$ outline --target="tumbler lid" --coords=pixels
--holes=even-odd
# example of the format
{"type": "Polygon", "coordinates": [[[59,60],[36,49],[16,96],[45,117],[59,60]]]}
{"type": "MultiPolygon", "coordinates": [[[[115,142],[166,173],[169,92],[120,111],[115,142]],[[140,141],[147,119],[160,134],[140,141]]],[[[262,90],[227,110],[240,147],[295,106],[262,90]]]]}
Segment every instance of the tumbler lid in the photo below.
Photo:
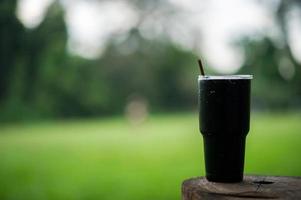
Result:
{"type": "Polygon", "coordinates": [[[206,76],[200,75],[198,76],[198,80],[230,80],[245,79],[253,79],[253,76],[251,75],[228,75],[214,76],[210,76],[204,75],[206,76]]]}

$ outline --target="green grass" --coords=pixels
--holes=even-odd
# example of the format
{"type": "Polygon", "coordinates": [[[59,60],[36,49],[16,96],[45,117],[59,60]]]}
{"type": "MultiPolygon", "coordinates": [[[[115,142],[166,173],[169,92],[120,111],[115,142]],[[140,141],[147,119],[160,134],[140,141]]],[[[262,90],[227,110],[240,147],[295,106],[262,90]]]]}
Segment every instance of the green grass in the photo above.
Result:
{"type": "MultiPolygon", "coordinates": [[[[0,199],[5,200],[11,199],[16,200],[38,200],[51,199],[55,200],[82,199],[86,200],[93,199],[112,199],[135,200],[154,199],[158,200],[175,199],[180,199],[180,187],[183,180],[190,177],[204,175],[203,149],[201,136],[198,131],[198,123],[197,114],[178,114],[174,115],[156,115],[149,118],[147,122],[138,126],[133,126],[122,118],[52,122],[12,125],[1,125],[0,130],[0,199]]],[[[301,175],[301,161],[300,157],[301,147],[301,114],[295,114],[253,114],[251,132],[248,134],[245,172],[252,174],[279,175],[301,175]]]]}

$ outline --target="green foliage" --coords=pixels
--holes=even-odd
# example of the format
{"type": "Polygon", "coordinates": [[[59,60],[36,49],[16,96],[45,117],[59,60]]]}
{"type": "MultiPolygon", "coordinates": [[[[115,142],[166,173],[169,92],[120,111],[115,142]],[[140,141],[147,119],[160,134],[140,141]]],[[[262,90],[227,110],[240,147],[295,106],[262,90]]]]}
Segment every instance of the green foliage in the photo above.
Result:
{"type": "Polygon", "coordinates": [[[186,52],[169,43],[158,42],[146,40],[137,32],[131,34],[127,40],[122,43],[117,44],[113,41],[106,51],[103,57],[93,61],[89,61],[76,57],[68,56],[57,61],[59,57],[48,52],[49,60],[45,56],[45,61],[40,64],[39,74],[33,97],[34,104],[39,111],[47,115],[58,117],[85,116],[102,115],[123,112],[124,108],[129,97],[133,95],[137,95],[142,96],[148,100],[152,109],[179,109],[184,107],[191,108],[196,103],[196,97],[192,95],[196,90],[194,85],[197,73],[193,62],[193,56],[190,52],[186,52]],[[130,44],[134,40],[137,44],[136,49],[129,49],[130,44]]]}
{"type": "MultiPolygon", "coordinates": [[[[121,199],[125,200],[164,199],[180,199],[181,186],[182,180],[192,177],[204,175],[204,164],[202,140],[196,123],[198,114],[152,115],[149,120],[139,126],[134,126],[121,117],[102,120],[77,121],[16,125],[9,125],[0,128],[0,199],[5,200],[11,199],[20,200],[28,199],[33,200],[37,199],[62,200],[71,199],[121,199]]],[[[246,161],[245,172],[249,174],[281,175],[288,176],[301,176],[300,150],[301,142],[299,133],[301,128],[300,121],[300,114],[286,114],[280,113],[272,115],[266,114],[253,114],[251,130],[247,138],[246,161]]]]}
{"type": "Polygon", "coordinates": [[[16,10],[16,0],[1,0],[0,5],[0,105],[4,99],[8,97],[10,83],[13,76],[16,64],[20,58],[21,51],[21,47],[24,41],[24,37],[25,31],[23,27],[14,14],[16,10]]]}
{"type": "MultiPolygon", "coordinates": [[[[152,110],[170,110],[191,108],[197,103],[195,94],[197,69],[195,65],[195,58],[191,52],[185,51],[173,44],[168,39],[151,41],[142,37],[138,30],[134,29],[127,34],[118,36],[112,38],[103,56],[95,60],[88,60],[68,54],[66,50],[67,38],[67,33],[64,20],[64,12],[60,4],[56,1],[49,9],[45,19],[37,28],[24,31],[20,33],[22,37],[16,36],[16,39],[24,38],[23,44],[20,55],[11,54],[18,58],[16,63],[11,65],[8,69],[14,68],[11,78],[4,86],[10,93],[1,99],[1,107],[0,121],[10,121],[37,118],[56,118],[80,116],[106,115],[116,113],[122,113],[129,98],[133,95],[139,95],[147,100],[152,110]],[[123,42],[121,38],[126,38],[123,42]]],[[[16,21],[13,10],[5,13],[16,21]]],[[[9,61],[14,60],[12,56],[9,61]]]]}
{"type": "Polygon", "coordinates": [[[246,59],[244,64],[239,73],[254,74],[254,79],[252,82],[252,93],[253,103],[256,108],[267,109],[273,110],[274,109],[280,109],[284,110],[286,109],[300,107],[301,103],[301,65],[296,62],[290,55],[289,49],[284,47],[277,47],[275,43],[270,38],[264,38],[258,41],[250,40],[243,40],[241,44],[245,50],[245,55],[246,59]]]}
{"type": "Polygon", "coordinates": [[[121,42],[117,42],[118,38],[111,43],[103,57],[99,61],[106,82],[114,92],[111,95],[111,107],[121,111],[128,97],[133,94],[138,94],[147,98],[152,108],[157,109],[180,109],[184,107],[192,108],[196,101],[194,94],[196,90],[196,75],[198,74],[195,62],[195,56],[190,52],[184,51],[167,41],[150,41],[143,38],[137,30],[132,30],[125,41],[121,42]]]}
{"type": "Polygon", "coordinates": [[[261,109],[277,110],[300,109],[301,107],[301,63],[297,61],[293,55],[289,41],[289,26],[290,20],[289,16],[292,9],[296,9],[301,10],[301,6],[300,1],[293,0],[289,1],[281,0],[276,10],[273,11],[275,19],[277,22],[277,28],[279,31],[279,37],[271,39],[271,38],[264,36],[258,40],[253,40],[246,38],[242,39],[239,45],[245,50],[245,62],[240,72],[243,73],[249,73],[254,74],[253,89],[252,88],[253,93],[252,97],[254,106],[261,109]]]}
{"type": "MultiPolygon", "coordinates": [[[[16,1],[5,0],[0,2],[0,121],[19,121],[43,118],[59,118],[82,117],[109,115],[123,112],[126,106],[133,96],[138,96],[144,98],[152,111],[190,110],[196,107],[197,84],[196,78],[199,73],[196,61],[197,57],[191,52],[181,48],[164,35],[151,40],[144,38],[139,31],[139,26],[144,19],[144,14],[150,13],[153,9],[166,14],[165,11],[171,15],[176,13],[175,8],[169,3],[160,0],[152,2],[131,0],[127,2],[141,11],[137,26],[128,32],[120,35],[114,35],[109,39],[107,47],[101,57],[93,60],[88,60],[69,54],[66,49],[68,37],[66,25],[64,19],[64,10],[59,1],[55,1],[49,8],[44,20],[38,27],[31,29],[24,28],[15,16],[16,10],[16,1]]],[[[246,59],[239,73],[249,73],[254,75],[253,86],[253,99],[254,107],[261,109],[280,109],[287,110],[301,107],[301,88],[300,64],[293,57],[287,41],[287,23],[285,19],[286,14],[294,3],[286,3],[282,0],[275,14],[279,22],[282,38],[278,38],[282,46],[277,45],[275,41],[265,37],[259,40],[243,39],[238,45],[244,49],[246,59]]]]}

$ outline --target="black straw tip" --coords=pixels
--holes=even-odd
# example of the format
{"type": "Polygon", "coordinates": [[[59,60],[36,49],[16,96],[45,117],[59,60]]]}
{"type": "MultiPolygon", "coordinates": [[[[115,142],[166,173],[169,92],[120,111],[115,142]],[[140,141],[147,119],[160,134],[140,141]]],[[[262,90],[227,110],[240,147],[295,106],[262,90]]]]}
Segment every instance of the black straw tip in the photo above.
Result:
{"type": "Polygon", "coordinates": [[[201,73],[202,76],[205,76],[205,74],[202,63],[200,59],[198,59],[198,62],[201,73]]]}

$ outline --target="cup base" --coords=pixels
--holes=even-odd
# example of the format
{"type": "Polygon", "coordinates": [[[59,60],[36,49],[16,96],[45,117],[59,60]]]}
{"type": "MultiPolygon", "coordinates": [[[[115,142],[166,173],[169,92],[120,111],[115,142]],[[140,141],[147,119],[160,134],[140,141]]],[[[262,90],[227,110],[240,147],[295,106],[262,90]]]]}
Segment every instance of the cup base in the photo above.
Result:
{"type": "Polygon", "coordinates": [[[233,176],[229,177],[225,176],[221,177],[216,175],[210,174],[206,174],[206,179],[211,182],[227,183],[235,183],[242,182],[243,180],[243,176],[233,176]]]}
{"type": "Polygon", "coordinates": [[[243,180],[244,162],[245,138],[245,136],[241,136],[226,134],[226,136],[204,136],[205,158],[206,173],[206,177],[208,181],[217,182],[240,182],[243,180]]]}

